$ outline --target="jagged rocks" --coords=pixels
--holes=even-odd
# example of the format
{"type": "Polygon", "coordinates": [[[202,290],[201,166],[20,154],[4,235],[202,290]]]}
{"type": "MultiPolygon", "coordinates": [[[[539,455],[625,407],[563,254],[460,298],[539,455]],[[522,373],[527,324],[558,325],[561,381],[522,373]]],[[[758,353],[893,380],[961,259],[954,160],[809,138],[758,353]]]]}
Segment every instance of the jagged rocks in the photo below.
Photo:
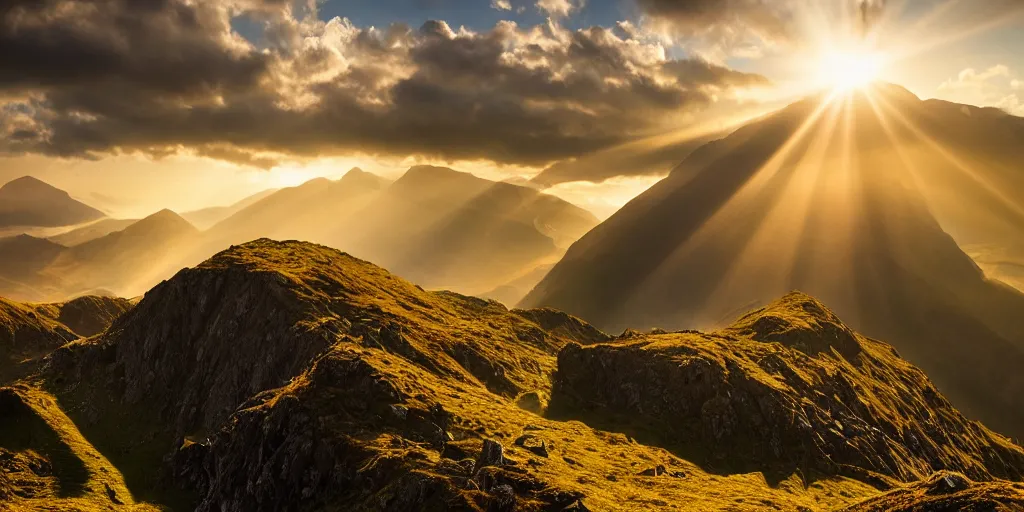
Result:
{"type": "MultiPolygon", "coordinates": [[[[183,511],[331,510],[654,510],[677,504],[689,509],[812,510],[845,506],[878,493],[864,481],[883,487],[931,473],[936,463],[958,468],[976,482],[1014,471],[1018,449],[959,416],[921,374],[879,343],[855,337],[861,349],[849,359],[831,346],[843,342],[837,335],[824,341],[827,350],[797,350],[787,337],[844,332],[826,316],[801,319],[790,327],[759,330],[760,341],[734,330],[705,336],[694,332],[640,334],[579,344],[493,302],[442,292],[427,292],[369,264],[329,249],[304,243],[261,240],[233,248],[153,289],[137,306],[99,336],[67,344],[48,357],[40,382],[54,391],[79,428],[152,500],[183,511]],[[614,415],[626,416],[649,430],[602,423],[614,415]],[[764,471],[771,485],[747,475],[728,475],[735,469],[764,471]],[[182,491],[179,502],[156,492],[174,485],[182,491]],[[799,476],[823,475],[824,484],[806,486],[799,476]]],[[[127,503],[128,494],[111,482],[116,498],[127,503]]],[[[112,503],[103,486],[90,494],[112,503]]]]}
{"type": "Polygon", "coordinates": [[[483,443],[483,447],[474,467],[474,474],[484,467],[493,466],[501,466],[506,463],[503,446],[497,441],[486,439],[483,443]]]}
{"type": "Polygon", "coordinates": [[[939,469],[957,470],[977,479],[1019,478],[1024,464],[1024,452],[1009,441],[964,418],[934,388],[922,372],[895,356],[889,346],[856,336],[821,304],[806,296],[792,295],[769,307],[744,317],[734,326],[718,334],[682,333],[629,337],[610,343],[587,346],[569,345],[560,353],[551,407],[564,417],[581,417],[597,427],[634,429],[637,436],[666,446],[717,471],[763,471],[770,475],[806,474],[845,475],[886,486],[885,481],[871,478],[875,474],[910,482],[939,469]]]}

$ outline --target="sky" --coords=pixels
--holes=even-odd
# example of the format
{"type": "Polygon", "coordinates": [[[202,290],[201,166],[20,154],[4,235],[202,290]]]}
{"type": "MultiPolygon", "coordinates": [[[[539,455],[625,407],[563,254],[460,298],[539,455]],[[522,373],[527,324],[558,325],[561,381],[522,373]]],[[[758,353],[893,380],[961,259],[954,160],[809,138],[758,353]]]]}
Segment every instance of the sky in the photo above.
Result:
{"type": "Polygon", "coordinates": [[[1024,116],[1024,2],[1017,0],[325,0],[9,0],[0,7],[0,182],[32,174],[117,217],[137,217],[166,207],[181,211],[231,203],[263,189],[295,185],[318,176],[338,177],[354,166],[392,178],[420,162],[445,165],[490,179],[528,181],[604,217],[668,173],[691,149],[752,119],[832,84],[835,74],[847,75],[868,61],[872,77],[905,86],[919,96],[999,108],[1024,116]]]}

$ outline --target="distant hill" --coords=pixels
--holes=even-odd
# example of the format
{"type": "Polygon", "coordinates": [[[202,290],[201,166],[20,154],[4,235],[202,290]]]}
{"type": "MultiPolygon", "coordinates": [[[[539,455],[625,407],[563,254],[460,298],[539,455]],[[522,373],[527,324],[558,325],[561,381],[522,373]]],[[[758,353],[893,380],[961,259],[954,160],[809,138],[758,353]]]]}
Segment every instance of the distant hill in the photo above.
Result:
{"type": "Polygon", "coordinates": [[[0,295],[30,301],[60,301],[99,289],[112,290],[119,295],[134,296],[179,270],[182,256],[198,242],[199,231],[171,210],[163,210],[129,225],[125,228],[71,247],[66,247],[48,240],[38,239],[24,235],[0,240],[0,264],[0,295]]]}
{"type": "Polygon", "coordinates": [[[578,241],[521,304],[525,307],[551,306],[580,316],[607,330],[642,325],[669,328],[713,328],[794,288],[818,296],[865,334],[889,340],[902,354],[925,370],[960,409],[1009,434],[1024,436],[1024,313],[1024,294],[987,278],[945,230],[969,232],[979,241],[1006,242],[1022,233],[1016,212],[1024,203],[1024,174],[1014,171],[1024,147],[1020,119],[967,107],[923,102],[899,87],[882,85],[826,105],[821,97],[808,98],[697,150],[672,173],[578,241]],[[988,163],[967,169],[955,163],[972,162],[989,149],[988,163]]]}
{"type": "Polygon", "coordinates": [[[48,353],[66,343],[79,337],[71,330],[54,319],[38,312],[33,306],[12,301],[0,297],[0,385],[7,385],[16,378],[22,376],[30,370],[28,361],[48,353]]]}
{"type": "Polygon", "coordinates": [[[299,186],[280,189],[248,205],[210,228],[207,238],[211,252],[203,257],[219,250],[230,243],[240,243],[262,237],[319,241],[321,233],[349,220],[349,216],[366,203],[371,197],[387,187],[390,181],[355,167],[338,180],[322,178],[313,179],[299,186]]]}
{"type": "Polygon", "coordinates": [[[961,414],[920,370],[898,356],[891,346],[855,333],[821,302],[801,293],[788,294],[717,332],[626,332],[614,338],[567,314],[548,309],[510,311],[496,303],[448,292],[431,292],[356,258],[316,244],[259,240],[230,248],[156,286],[100,336],[60,346],[33,377],[0,390],[0,497],[19,509],[190,510],[475,510],[508,511],[664,510],[678,503],[681,510],[917,510],[1012,510],[1024,500],[1024,449],[961,414]]]}
{"type": "Polygon", "coordinates": [[[276,192],[279,189],[268,189],[247,197],[228,206],[211,207],[182,213],[181,216],[200,230],[204,230],[227,218],[241,210],[276,192]]]}
{"type": "Polygon", "coordinates": [[[597,223],[597,219],[588,212],[560,199],[523,186],[489,181],[447,168],[420,166],[412,168],[357,215],[355,219],[366,219],[326,240],[329,245],[349,249],[354,253],[378,262],[393,271],[430,287],[448,288],[470,293],[479,293],[508,282],[511,278],[537,266],[555,261],[568,245],[597,223]]]}
{"type": "Polygon", "coordinates": [[[107,235],[114,232],[121,231],[140,219],[121,219],[105,218],[86,225],[58,235],[48,237],[48,239],[56,243],[69,247],[75,246],[107,235]]]}
{"type": "Polygon", "coordinates": [[[71,198],[68,193],[29,176],[25,176],[9,182],[0,187],[0,229],[19,226],[34,227],[49,227],[75,225],[99,219],[105,216],[102,212],[71,198]]]}
{"type": "Polygon", "coordinates": [[[480,293],[499,286],[539,265],[553,263],[570,243],[598,223],[594,215],[562,200],[527,187],[490,181],[447,168],[419,166],[410,169],[394,183],[356,168],[338,180],[314,179],[300,186],[283,189],[251,205],[211,228],[205,236],[201,251],[188,263],[193,264],[224,246],[261,237],[305,240],[325,244],[372,260],[427,287],[452,289],[468,293],[480,293]]]}

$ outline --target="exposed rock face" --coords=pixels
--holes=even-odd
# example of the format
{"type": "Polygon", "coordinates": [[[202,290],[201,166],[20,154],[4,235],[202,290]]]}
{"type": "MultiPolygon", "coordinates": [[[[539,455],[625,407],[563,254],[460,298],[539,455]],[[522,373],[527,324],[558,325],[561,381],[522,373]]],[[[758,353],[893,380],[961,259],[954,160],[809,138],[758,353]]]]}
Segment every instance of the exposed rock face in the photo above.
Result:
{"type": "MultiPolygon", "coordinates": [[[[91,479],[88,497],[116,506],[138,498],[181,510],[220,512],[276,510],[463,510],[467,511],[658,510],[833,510],[879,496],[879,489],[929,476],[933,469],[952,468],[984,486],[995,476],[1019,477],[1020,448],[961,418],[915,368],[897,358],[890,347],[855,335],[813,299],[796,294],[720,333],[631,334],[613,340],[578,319],[552,311],[509,311],[498,303],[447,292],[428,292],[368,263],[327,248],[306,243],[260,240],[232,248],[156,287],[103,334],[64,345],[49,356],[44,371],[34,379],[57,397],[65,418],[47,423],[81,428],[85,437],[61,434],[73,446],[94,444],[124,476],[132,495],[114,479],[91,479]],[[601,421],[622,414],[651,429],[633,431],[601,421]],[[706,452],[691,451],[678,440],[695,440],[706,452]],[[732,473],[760,469],[770,481],[748,474],[732,473]]],[[[0,437],[0,448],[16,454],[19,468],[32,464],[29,453],[0,437]]],[[[26,386],[19,393],[45,399],[49,395],[26,386]]]]}
{"type": "Polygon", "coordinates": [[[989,279],[961,248],[966,243],[986,242],[1003,247],[1024,245],[1024,218],[1018,205],[1024,204],[1024,174],[1015,171],[1022,155],[1021,118],[923,100],[896,86],[881,84],[851,94],[846,101],[822,102],[823,98],[808,98],[744,126],[725,137],[695,150],[672,172],[581,238],[522,301],[520,307],[551,307],[576,315],[610,333],[626,328],[713,329],[724,327],[740,314],[797,288],[825,302],[858,332],[893,344],[907,360],[924,370],[962,412],[1005,434],[1024,438],[1024,300],[1024,294],[989,279]],[[972,162],[969,171],[953,162],[972,162]],[[925,180],[916,173],[927,169],[925,180]]]}
{"type": "Polygon", "coordinates": [[[642,336],[587,347],[571,344],[560,353],[551,406],[566,414],[608,423],[616,416],[638,418],[636,436],[658,438],[690,459],[720,471],[764,471],[768,475],[805,474],[842,475],[883,484],[888,478],[910,483],[940,469],[955,470],[977,479],[1020,478],[1024,469],[1024,451],[957,412],[920,371],[899,358],[890,346],[855,335],[819,302],[802,294],[791,294],[768,307],[745,316],[732,327],[718,333],[703,334],[691,332],[642,336]]]}
{"type": "MultiPolygon", "coordinates": [[[[374,266],[322,246],[261,240],[223,252],[195,269],[184,270],[152,291],[99,338],[59,350],[50,359],[50,374],[66,397],[74,397],[78,417],[95,429],[106,427],[105,406],[148,411],[169,451],[185,438],[211,441],[190,444],[179,456],[179,472],[201,492],[203,506],[218,510],[225,503],[237,503],[236,510],[273,509],[292,500],[311,503],[340,497],[302,489],[333,489],[332,481],[354,482],[352,450],[370,455],[378,452],[348,438],[350,434],[397,429],[394,434],[441,449],[449,437],[445,409],[422,393],[400,392],[408,379],[379,373],[389,364],[426,373],[426,387],[441,380],[510,399],[525,391],[545,388],[554,369],[554,353],[571,340],[553,336],[496,303],[444,292],[428,293],[374,266]],[[265,464],[285,464],[296,471],[313,463],[312,455],[330,458],[330,467],[309,466],[317,475],[297,489],[295,480],[271,481],[263,473],[265,464]],[[121,399],[95,409],[111,391],[121,399]],[[238,472],[254,472],[248,488],[238,472]],[[288,453],[278,451],[282,439],[287,439],[288,453]],[[265,485],[259,493],[251,490],[257,480],[265,485]],[[81,383],[103,383],[98,389],[81,383]],[[266,452],[255,449],[266,442],[266,452]]],[[[137,439],[124,441],[138,450],[137,439]]]]}

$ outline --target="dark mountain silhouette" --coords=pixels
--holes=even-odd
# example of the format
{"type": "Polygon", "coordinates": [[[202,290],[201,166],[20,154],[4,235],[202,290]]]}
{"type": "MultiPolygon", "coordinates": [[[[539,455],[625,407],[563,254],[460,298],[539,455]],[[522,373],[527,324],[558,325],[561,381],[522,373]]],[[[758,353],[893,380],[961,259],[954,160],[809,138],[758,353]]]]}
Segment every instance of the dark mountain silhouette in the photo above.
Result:
{"type": "Polygon", "coordinates": [[[849,506],[868,511],[937,503],[972,505],[1020,503],[1024,461],[1024,450],[957,412],[919,369],[899,358],[891,347],[853,332],[822,304],[803,294],[791,294],[722,331],[606,335],[576,318],[550,309],[509,311],[499,304],[449,292],[428,292],[375,266],[329,248],[306,243],[260,240],[228,249],[156,286],[103,334],[57,348],[36,376],[0,391],[0,497],[22,508],[139,510],[138,499],[178,510],[660,510],[677,503],[693,510],[833,510],[849,506]]]}
{"type": "Polygon", "coordinates": [[[73,199],[65,192],[30,176],[26,176],[9,182],[0,187],[0,228],[21,226],[32,227],[49,227],[73,225],[100,219],[105,216],[102,212],[73,199]]]}
{"type": "Polygon", "coordinates": [[[879,85],[825,105],[822,98],[809,98],[698,149],[671,174],[582,238],[523,301],[525,307],[550,306],[581,316],[606,329],[651,325],[669,328],[714,327],[789,290],[800,289],[819,297],[864,333],[891,341],[909,360],[921,366],[960,409],[1009,434],[1024,435],[1024,378],[1018,370],[1024,362],[1024,295],[987,278],[945,230],[971,228],[978,239],[1000,238],[1024,198],[1010,197],[1024,186],[1002,195],[981,183],[1017,183],[1024,175],[1005,172],[1022,146],[1009,144],[1021,119],[976,109],[922,101],[896,86],[879,85]],[[966,170],[951,162],[989,150],[989,166],[966,170]],[[962,204],[952,207],[945,187],[954,187],[962,204]]]}

